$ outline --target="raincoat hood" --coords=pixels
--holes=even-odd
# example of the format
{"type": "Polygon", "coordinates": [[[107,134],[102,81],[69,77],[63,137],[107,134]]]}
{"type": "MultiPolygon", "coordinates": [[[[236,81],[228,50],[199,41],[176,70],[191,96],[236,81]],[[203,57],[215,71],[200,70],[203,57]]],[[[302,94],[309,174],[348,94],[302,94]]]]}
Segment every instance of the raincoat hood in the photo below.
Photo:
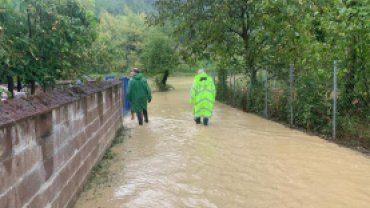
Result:
{"type": "Polygon", "coordinates": [[[137,73],[131,77],[134,78],[136,80],[141,80],[143,77],[141,73],[137,73]]]}

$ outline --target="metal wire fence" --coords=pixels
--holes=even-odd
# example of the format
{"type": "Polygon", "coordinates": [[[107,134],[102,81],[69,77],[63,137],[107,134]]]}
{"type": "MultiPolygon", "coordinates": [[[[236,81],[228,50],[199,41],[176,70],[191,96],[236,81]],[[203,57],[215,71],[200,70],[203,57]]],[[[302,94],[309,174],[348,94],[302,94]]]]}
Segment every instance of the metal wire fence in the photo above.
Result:
{"type": "MultiPolygon", "coordinates": [[[[217,100],[248,112],[257,113],[276,120],[282,121],[292,126],[302,128],[309,132],[315,132],[333,139],[340,139],[346,143],[356,146],[370,148],[370,104],[368,83],[349,83],[345,75],[345,68],[336,62],[331,64],[322,65],[315,70],[309,70],[295,69],[295,65],[289,65],[278,70],[270,68],[267,66],[260,70],[255,81],[251,84],[249,77],[243,74],[238,70],[228,70],[208,71],[208,74],[214,74],[217,87],[217,100]]],[[[363,80],[370,80],[369,78],[363,80]]]]}

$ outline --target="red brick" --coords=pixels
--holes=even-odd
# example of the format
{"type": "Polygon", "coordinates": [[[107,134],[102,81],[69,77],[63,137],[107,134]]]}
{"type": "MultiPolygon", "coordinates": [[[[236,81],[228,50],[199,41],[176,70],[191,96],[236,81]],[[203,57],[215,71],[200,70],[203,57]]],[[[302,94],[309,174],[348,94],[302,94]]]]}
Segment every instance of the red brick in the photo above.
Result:
{"type": "MultiPolygon", "coordinates": [[[[76,181],[80,182],[79,183],[84,180],[86,176],[90,171],[91,166],[87,163],[83,163],[83,164],[76,173],[75,178],[76,176],[76,181]]],[[[77,185],[79,185],[78,183],[77,185]]]]}
{"type": "Polygon", "coordinates": [[[63,150],[68,147],[62,147],[62,148],[55,152],[54,155],[50,156],[52,157],[48,159],[51,160],[53,160],[53,164],[54,172],[56,172],[60,170],[60,169],[64,164],[65,163],[63,150]]]}
{"type": "Polygon", "coordinates": [[[88,118],[91,122],[92,121],[98,116],[99,112],[98,105],[88,110],[88,113],[91,113],[91,115],[87,115],[90,117],[88,118]]]}
{"type": "Polygon", "coordinates": [[[64,105],[60,107],[59,110],[60,111],[59,114],[60,118],[60,122],[63,123],[69,119],[68,106],[66,105],[64,105]]]}
{"type": "Polygon", "coordinates": [[[55,145],[55,148],[60,148],[60,147],[63,143],[65,140],[65,138],[61,136],[62,132],[62,129],[60,129],[65,127],[58,126],[60,127],[58,128],[54,128],[53,133],[55,145]]]}
{"type": "Polygon", "coordinates": [[[83,142],[83,136],[81,132],[80,134],[79,134],[72,140],[75,151],[76,149],[78,152],[84,143],[83,142]]]}
{"type": "Polygon", "coordinates": [[[53,124],[52,119],[52,112],[50,111],[51,112],[44,113],[36,117],[36,130],[36,138],[45,138],[52,134],[52,128],[53,124]]]}
{"type": "Polygon", "coordinates": [[[73,119],[75,115],[75,104],[76,100],[75,102],[67,104],[68,108],[68,120],[73,120],[73,119]]]}
{"type": "Polygon", "coordinates": [[[63,167],[64,168],[59,171],[61,172],[59,172],[57,177],[58,179],[61,183],[63,185],[70,179],[72,170],[71,169],[70,170],[71,166],[67,164],[63,167]]]}
{"type": "Polygon", "coordinates": [[[96,120],[87,127],[86,132],[88,137],[89,137],[99,129],[100,124],[100,120],[98,119],[96,120]]]}
{"type": "Polygon", "coordinates": [[[94,137],[90,138],[90,139],[82,149],[80,150],[79,155],[81,155],[82,160],[85,160],[91,151],[95,146],[96,145],[98,140],[97,140],[98,138],[96,134],[94,137]]]}
{"type": "Polygon", "coordinates": [[[6,208],[16,208],[21,206],[19,205],[17,200],[16,199],[16,191],[17,190],[13,189],[11,191],[1,198],[0,199],[0,206],[6,208]]]}
{"type": "Polygon", "coordinates": [[[40,194],[36,196],[27,208],[41,208],[45,207],[48,203],[48,199],[46,195],[42,194],[40,194]]]}
{"type": "Polygon", "coordinates": [[[13,170],[15,171],[17,179],[23,176],[26,173],[27,169],[26,165],[26,161],[25,161],[27,156],[25,155],[27,151],[28,150],[21,152],[18,154],[13,156],[13,170]]]}
{"type": "Polygon", "coordinates": [[[12,133],[12,128],[14,127],[10,126],[12,127],[8,127],[1,129],[0,130],[0,161],[8,157],[12,154],[13,150],[12,133]]]}
{"type": "Polygon", "coordinates": [[[54,180],[46,190],[42,193],[41,194],[46,196],[48,201],[49,202],[51,203],[57,196],[58,193],[62,190],[63,186],[64,185],[66,181],[61,181],[61,177],[62,178],[60,174],[58,174],[54,180]]]}
{"type": "Polygon", "coordinates": [[[53,119],[53,124],[56,125],[60,124],[60,123],[62,120],[60,113],[60,108],[55,108],[57,109],[53,109],[52,113],[53,119]]]}
{"type": "Polygon", "coordinates": [[[74,136],[78,135],[79,131],[80,132],[84,125],[83,123],[83,119],[81,118],[74,120],[71,126],[72,130],[72,135],[74,136]]]}
{"type": "Polygon", "coordinates": [[[81,157],[83,161],[87,159],[88,156],[91,151],[90,149],[84,148],[83,149],[82,148],[78,154],[80,155],[80,159],[81,157]]]}
{"type": "Polygon", "coordinates": [[[64,159],[67,161],[74,155],[75,149],[73,146],[73,144],[72,140],[69,140],[67,145],[66,146],[65,150],[64,159]]]}
{"type": "Polygon", "coordinates": [[[0,164],[0,194],[4,193],[6,191],[15,183],[17,179],[16,175],[15,158],[13,157],[11,157],[1,163],[0,164]]]}
{"type": "Polygon", "coordinates": [[[85,125],[87,126],[93,121],[95,116],[94,116],[93,112],[87,112],[85,125]]]}
{"type": "Polygon", "coordinates": [[[41,149],[42,156],[44,160],[51,156],[53,153],[54,155],[55,148],[56,150],[55,145],[54,136],[52,135],[49,136],[45,138],[42,138],[37,140],[38,145],[42,148],[41,149]]]}
{"type": "Polygon", "coordinates": [[[92,96],[94,95],[88,95],[86,98],[86,103],[87,111],[89,111],[94,105],[93,106],[92,96]]]}
{"type": "Polygon", "coordinates": [[[19,197],[20,204],[24,204],[28,202],[33,195],[39,190],[41,186],[45,181],[45,176],[43,173],[44,171],[40,169],[36,169],[29,175],[25,177],[21,183],[17,187],[17,197],[19,197]]]}
{"type": "Polygon", "coordinates": [[[99,148],[95,148],[91,153],[91,154],[87,161],[89,162],[87,163],[91,166],[94,165],[100,155],[99,148]]]}
{"type": "Polygon", "coordinates": [[[41,148],[39,146],[35,146],[30,149],[25,150],[24,153],[24,160],[25,164],[23,172],[28,172],[34,165],[42,160],[41,148]]]}
{"type": "Polygon", "coordinates": [[[43,166],[45,173],[45,181],[49,180],[52,175],[53,175],[55,171],[55,165],[54,167],[55,160],[54,162],[54,157],[51,157],[51,158],[44,160],[43,165],[43,166]]]}
{"type": "Polygon", "coordinates": [[[82,113],[83,111],[83,107],[84,101],[83,103],[83,98],[75,102],[75,110],[76,114],[82,113]]]}
{"type": "Polygon", "coordinates": [[[60,143],[63,143],[63,140],[67,139],[71,136],[71,132],[72,130],[70,125],[70,121],[66,120],[68,121],[66,121],[62,124],[61,124],[60,128],[60,132],[59,136],[61,140],[62,138],[62,142],[60,143]]]}
{"type": "Polygon", "coordinates": [[[82,140],[82,146],[87,142],[89,138],[87,136],[86,131],[82,131],[80,134],[82,139],[81,142],[82,140]]]}
{"type": "Polygon", "coordinates": [[[23,141],[19,144],[18,143],[20,142],[16,141],[15,143],[13,143],[15,149],[20,149],[24,148],[31,143],[36,140],[36,130],[35,132],[36,126],[36,120],[35,118],[31,118],[17,123],[17,132],[19,140],[23,141]]]}
{"type": "Polygon", "coordinates": [[[107,121],[112,117],[113,113],[113,109],[111,108],[109,109],[108,109],[104,116],[105,117],[104,121],[106,122],[107,121]]]}
{"type": "Polygon", "coordinates": [[[103,96],[102,92],[97,92],[96,94],[95,92],[96,100],[96,104],[98,105],[102,103],[103,101],[103,96]]]}
{"type": "Polygon", "coordinates": [[[71,183],[68,183],[60,193],[59,198],[59,207],[65,207],[65,206],[72,195],[73,193],[73,187],[71,183]]]}
{"type": "Polygon", "coordinates": [[[81,163],[81,162],[85,159],[81,157],[81,154],[76,154],[72,159],[70,163],[67,165],[70,165],[71,174],[73,174],[79,167],[81,163]]]}
{"type": "Polygon", "coordinates": [[[97,104],[96,94],[92,94],[90,98],[90,108],[87,109],[90,110],[91,108],[95,108],[97,104]]]}

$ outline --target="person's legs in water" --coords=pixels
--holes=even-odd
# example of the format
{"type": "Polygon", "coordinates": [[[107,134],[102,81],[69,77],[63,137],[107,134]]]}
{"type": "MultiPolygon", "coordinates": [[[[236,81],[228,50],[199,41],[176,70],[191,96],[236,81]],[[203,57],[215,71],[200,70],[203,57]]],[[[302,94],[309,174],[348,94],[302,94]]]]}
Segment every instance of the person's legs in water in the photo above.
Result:
{"type": "Polygon", "coordinates": [[[197,124],[201,124],[201,118],[199,117],[195,117],[195,119],[194,119],[196,123],[197,124]]]}
{"type": "Polygon", "coordinates": [[[148,118],[148,114],[147,110],[143,110],[144,121],[147,123],[149,122],[148,118]]]}
{"type": "Polygon", "coordinates": [[[204,117],[203,119],[203,123],[206,127],[208,124],[209,118],[208,117],[204,117]]]}
{"type": "Polygon", "coordinates": [[[137,112],[137,116],[139,124],[139,125],[143,125],[143,116],[142,112],[137,112]]]}
{"type": "Polygon", "coordinates": [[[135,113],[133,112],[131,112],[131,120],[134,120],[135,118],[135,113]]]}

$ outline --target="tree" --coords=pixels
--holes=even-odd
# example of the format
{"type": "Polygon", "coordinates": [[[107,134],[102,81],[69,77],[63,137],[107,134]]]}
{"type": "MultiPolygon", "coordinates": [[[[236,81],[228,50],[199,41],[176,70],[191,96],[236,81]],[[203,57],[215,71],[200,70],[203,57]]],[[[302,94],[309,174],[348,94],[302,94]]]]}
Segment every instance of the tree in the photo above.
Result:
{"type": "Polygon", "coordinates": [[[179,60],[178,56],[173,47],[174,44],[171,44],[171,40],[163,34],[159,32],[155,33],[151,33],[151,39],[147,39],[147,42],[145,43],[144,50],[142,57],[143,69],[151,74],[163,74],[161,82],[165,87],[166,85],[167,79],[169,75],[170,70],[174,68],[178,64],[179,60]]]}
{"type": "Polygon", "coordinates": [[[167,21],[171,21],[176,22],[174,33],[178,39],[183,40],[183,49],[182,53],[185,59],[194,58],[210,58],[227,60],[231,61],[236,59],[236,57],[243,57],[244,65],[247,69],[252,83],[256,80],[256,75],[259,68],[257,65],[258,60],[262,58],[261,50],[264,48],[266,41],[263,34],[263,30],[264,16],[269,15],[269,11],[265,9],[269,6],[269,1],[244,1],[240,0],[232,1],[217,0],[213,1],[195,0],[191,1],[169,0],[160,0],[155,3],[159,11],[159,15],[152,15],[148,22],[155,24],[163,24],[167,21]]]}
{"type": "Polygon", "coordinates": [[[5,73],[12,88],[12,77],[17,76],[19,81],[21,77],[26,83],[31,85],[31,94],[35,94],[35,85],[37,81],[44,86],[54,84],[56,79],[69,77],[79,75],[86,69],[83,65],[85,56],[84,53],[90,48],[92,43],[97,37],[96,29],[97,21],[93,13],[82,8],[78,2],[74,0],[64,0],[56,2],[49,0],[40,0],[42,1],[30,0],[25,1],[17,0],[12,1],[1,1],[2,7],[7,9],[5,12],[0,14],[0,22],[3,26],[4,30],[2,40],[5,44],[1,44],[1,49],[6,51],[6,56],[1,56],[0,61],[3,65],[3,73],[5,73]]]}

